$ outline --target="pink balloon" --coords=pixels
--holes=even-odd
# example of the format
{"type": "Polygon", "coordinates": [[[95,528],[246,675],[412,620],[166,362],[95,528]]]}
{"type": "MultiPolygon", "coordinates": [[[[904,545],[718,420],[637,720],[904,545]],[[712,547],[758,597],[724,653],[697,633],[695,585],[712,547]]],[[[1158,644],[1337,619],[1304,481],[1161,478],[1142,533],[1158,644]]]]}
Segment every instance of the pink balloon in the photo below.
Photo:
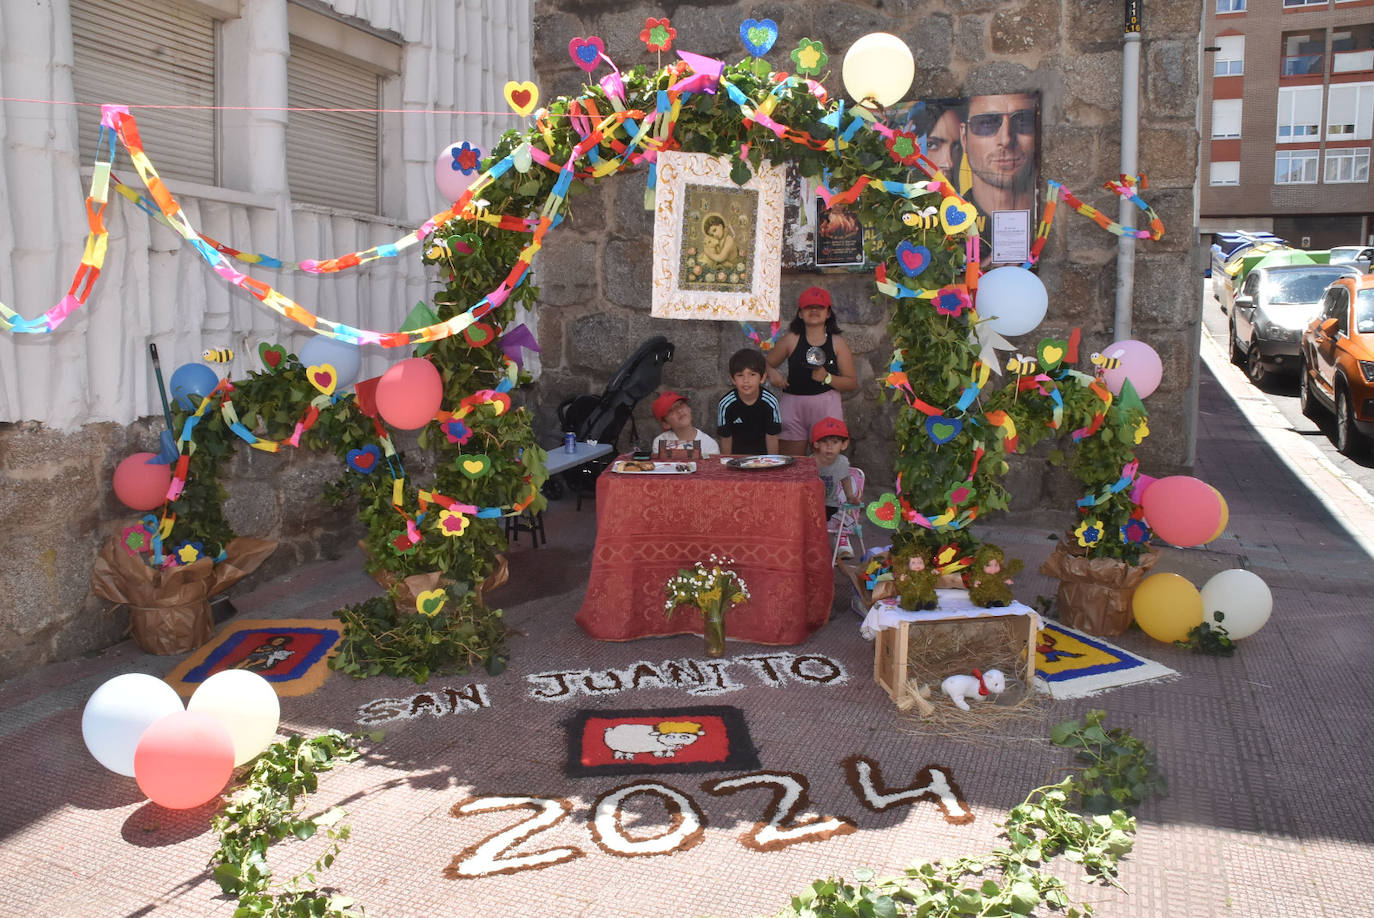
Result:
{"type": "Polygon", "coordinates": [[[211,800],[221,792],[232,775],[234,758],[233,740],[227,727],[217,718],[201,712],[181,711],[166,715],[147,728],[139,740],[134,756],[134,776],[141,790],[153,802],[170,809],[190,809],[211,800]]]}
{"type": "Polygon", "coordinates": [[[437,187],[444,199],[450,202],[455,202],[480,174],[480,169],[475,168],[466,174],[459,168],[460,158],[455,156],[455,150],[461,152],[464,142],[448,145],[437,157],[435,163],[435,179],[437,187]]]}
{"type": "Polygon", "coordinates": [[[116,468],[113,478],[113,487],[116,497],[129,508],[138,511],[145,511],[158,508],[164,503],[172,478],[172,466],[164,464],[148,464],[148,460],[158,458],[156,453],[140,452],[131,455],[120,462],[116,468]]]}
{"type": "Polygon", "coordinates": [[[1141,341],[1128,339],[1111,343],[1101,352],[1106,359],[1118,361],[1113,368],[1104,371],[1103,380],[1109,390],[1115,395],[1119,395],[1124,381],[1129,378],[1140,398],[1146,398],[1155,391],[1161,381],[1163,368],[1161,359],[1153,348],[1141,341]]]}
{"type": "Polygon", "coordinates": [[[1155,481],[1143,495],[1141,504],[1147,523],[1160,538],[1177,546],[1186,547],[1204,544],[1219,535],[1222,527],[1223,504],[1219,493],[1205,482],[1190,476],[1169,476],[1155,481]]]}
{"type": "Polygon", "coordinates": [[[439,372],[429,361],[422,358],[410,358],[395,364],[384,373],[377,385],[375,396],[376,406],[383,420],[392,427],[403,430],[413,430],[421,428],[436,416],[442,401],[442,379],[439,372]]]}

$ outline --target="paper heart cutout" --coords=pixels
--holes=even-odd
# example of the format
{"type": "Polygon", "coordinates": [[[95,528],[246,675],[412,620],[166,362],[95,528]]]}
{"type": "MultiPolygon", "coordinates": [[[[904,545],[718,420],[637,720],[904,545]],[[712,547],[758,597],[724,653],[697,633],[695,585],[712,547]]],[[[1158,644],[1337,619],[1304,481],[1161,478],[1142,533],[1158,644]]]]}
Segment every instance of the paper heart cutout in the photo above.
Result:
{"type": "Polygon", "coordinates": [[[977,209],[971,204],[952,197],[946,197],[942,202],[939,213],[940,219],[946,235],[958,235],[966,232],[976,225],[977,209]]]}
{"type": "Polygon", "coordinates": [[[502,415],[510,409],[511,401],[508,394],[491,390],[480,390],[464,398],[460,403],[460,411],[457,416],[462,417],[467,413],[461,409],[474,407],[486,404],[492,405],[496,416],[502,415]]]}
{"type": "Polygon", "coordinates": [[[306,370],[308,381],[324,395],[328,396],[333,394],[337,386],[338,379],[336,370],[332,364],[310,365],[306,370]]]}
{"type": "Polygon", "coordinates": [[[514,167],[518,173],[523,174],[528,173],[532,166],[532,148],[530,143],[524,142],[519,145],[512,153],[512,162],[514,167]]]}
{"type": "Polygon", "coordinates": [[[569,41],[569,53],[576,65],[588,73],[593,72],[597,67],[604,50],[604,45],[601,39],[595,36],[589,36],[585,38],[575,37],[569,41]]]}
{"type": "Polygon", "coordinates": [[[485,323],[476,322],[463,330],[462,334],[466,342],[472,347],[481,347],[496,339],[497,333],[493,327],[485,323]]]}
{"type": "Polygon", "coordinates": [[[260,342],[258,346],[258,354],[264,365],[270,370],[276,370],[286,358],[287,354],[286,348],[279,344],[270,344],[266,342],[260,342]]]}
{"type": "Polygon", "coordinates": [[[374,444],[370,444],[360,449],[351,450],[347,453],[346,460],[348,465],[355,470],[363,474],[371,474],[379,466],[381,458],[380,448],[374,444]]]}
{"type": "Polygon", "coordinates": [[[754,57],[761,57],[769,52],[778,38],[778,26],[773,20],[769,19],[760,20],[748,19],[740,24],[740,36],[746,50],[754,57]]]}
{"type": "Polygon", "coordinates": [[[488,474],[491,469],[491,461],[489,457],[483,454],[460,456],[458,460],[459,471],[470,480],[475,480],[488,474]]]}
{"type": "Polygon", "coordinates": [[[1058,367],[1067,353],[1068,346],[1067,342],[1061,339],[1046,339],[1041,341],[1038,347],[1037,354],[1041,367],[1047,371],[1052,371],[1058,367]]]}
{"type": "Polygon", "coordinates": [[[915,245],[904,239],[899,242],[895,251],[900,267],[908,277],[915,277],[924,271],[931,261],[931,253],[927,247],[915,245]]]}
{"type": "Polygon", "coordinates": [[[480,237],[474,233],[463,233],[446,236],[445,243],[451,255],[456,256],[465,256],[470,255],[477,250],[481,243],[480,237]]]}
{"type": "Polygon", "coordinates": [[[438,613],[446,603],[448,596],[447,591],[441,587],[431,590],[423,591],[417,594],[415,604],[418,612],[428,616],[432,616],[438,613]]]}
{"type": "Polygon", "coordinates": [[[895,530],[899,523],[899,508],[897,496],[891,492],[884,492],[874,501],[868,504],[866,508],[866,514],[870,521],[882,528],[895,530]]]}
{"type": "Polygon", "coordinates": [[[505,85],[504,89],[506,101],[515,112],[522,117],[530,115],[537,106],[539,98],[538,88],[533,82],[527,81],[522,82],[508,81],[505,85]]]}
{"type": "Polygon", "coordinates": [[[962,420],[957,418],[949,418],[941,416],[933,416],[926,419],[926,431],[931,440],[938,444],[942,444],[950,441],[961,432],[963,425],[962,420]]]}

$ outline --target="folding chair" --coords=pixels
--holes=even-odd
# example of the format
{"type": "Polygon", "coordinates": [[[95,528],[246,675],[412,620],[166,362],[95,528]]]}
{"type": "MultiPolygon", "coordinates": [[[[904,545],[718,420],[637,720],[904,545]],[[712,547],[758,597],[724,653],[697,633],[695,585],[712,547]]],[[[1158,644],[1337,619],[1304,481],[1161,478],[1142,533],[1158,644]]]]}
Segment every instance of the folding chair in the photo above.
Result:
{"type": "Polygon", "coordinates": [[[862,469],[851,467],[848,480],[857,501],[856,503],[842,503],[836,515],[840,519],[833,530],[832,559],[832,566],[836,563],[842,538],[847,535],[858,538],[860,546],[859,556],[865,551],[860,517],[864,507],[863,498],[866,476],[862,469]]]}

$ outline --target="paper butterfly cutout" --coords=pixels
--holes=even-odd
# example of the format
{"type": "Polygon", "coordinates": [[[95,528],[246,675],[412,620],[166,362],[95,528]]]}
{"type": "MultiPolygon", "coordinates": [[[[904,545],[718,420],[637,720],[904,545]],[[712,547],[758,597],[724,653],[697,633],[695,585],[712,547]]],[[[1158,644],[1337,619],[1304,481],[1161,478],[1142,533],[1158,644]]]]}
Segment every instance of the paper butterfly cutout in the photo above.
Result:
{"type": "Polygon", "coordinates": [[[369,444],[360,449],[351,450],[347,453],[346,460],[348,465],[355,470],[363,474],[371,474],[379,466],[381,458],[381,450],[374,444],[369,444]]]}
{"type": "Polygon", "coordinates": [[[570,40],[568,48],[570,56],[578,67],[588,73],[593,72],[597,67],[601,57],[604,53],[604,44],[600,38],[595,36],[589,36],[585,38],[576,37],[570,40]]]}
{"type": "Polygon", "coordinates": [[[510,81],[505,84],[504,91],[506,100],[512,109],[519,115],[523,117],[531,114],[537,106],[539,98],[538,87],[532,82],[528,81],[520,82],[510,81]]]}
{"type": "Polygon", "coordinates": [[[740,24],[740,36],[745,48],[751,56],[760,57],[768,53],[778,38],[778,26],[773,20],[769,19],[758,20],[748,19],[740,24]]]}
{"type": "Polygon", "coordinates": [[[324,364],[309,366],[306,371],[309,382],[324,395],[329,396],[333,394],[337,386],[338,380],[336,370],[332,364],[324,364]]]}
{"type": "Polygon", "coordinates": [[[899,242],[895,251],[901,269],[909,277],[915,277],[923,272],[930,263],[931,259],[931,253],[927,247],[915,245],[904,239],[899,242]]]}

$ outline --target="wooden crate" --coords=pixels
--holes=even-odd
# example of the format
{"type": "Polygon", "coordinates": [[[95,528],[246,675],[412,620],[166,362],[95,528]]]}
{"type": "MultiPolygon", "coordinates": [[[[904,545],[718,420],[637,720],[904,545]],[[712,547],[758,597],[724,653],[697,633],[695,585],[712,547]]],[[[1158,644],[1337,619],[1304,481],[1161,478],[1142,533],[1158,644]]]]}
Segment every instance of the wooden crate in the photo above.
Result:
{"type": "MultiPolygon", "coordinates": [[[[934,690],[950,672],[935,673],[914,671],[909,659],[913,633],[918,629],[935,627],[948,628],[987,628],[990,624],[1011,632],[1014,637],[1007,649],[1007,655],[1018,656],[1024,651],[1025,662],[1015,674],[1022,677],[1027,688],[1033,684],[1035,672],[1036,640],[1035,616],[1017,613],[970,615],[955,614],[937,619],[901,622],[898,626],[878,631],[875,641],[874,676],[876,683],[886,691],[893,702],[904,709],[911,705],[909,682],[912,678],[931,683],[934,690]],[[1007,628],[1009,620],[1013,627],[1007,628]]],[[[980,661],[969,659],[963,673],[981,665],[980,661]]]]}

